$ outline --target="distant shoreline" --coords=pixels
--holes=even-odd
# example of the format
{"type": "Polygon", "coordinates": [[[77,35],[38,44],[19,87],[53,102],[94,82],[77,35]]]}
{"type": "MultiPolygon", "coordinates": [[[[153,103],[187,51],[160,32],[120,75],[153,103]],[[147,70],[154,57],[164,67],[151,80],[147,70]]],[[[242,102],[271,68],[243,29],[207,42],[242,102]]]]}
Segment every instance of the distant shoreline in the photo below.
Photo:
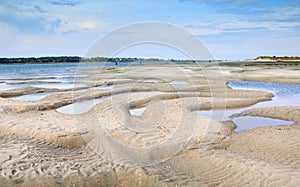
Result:
{"type": "MultiPolygon", "coordinates": [[[[187,63],[196,62],[195,60],[183,60],[171,59],[149,58],[119,58],[97,57],[87,58],[76,56],[60,56],[56,57],[31,57],[9,58],[0,58],[0,65],[3,64],[45,64],[66,63],[114,63],[118,64],[119,63],[139,63],[156,62],[160,62],[173,63],[171,62],[187,63]]],[[[197,60],[197,62],[217,62],[221,62],[221,60],[197,60]]]]}
{"type": "Polygon", "coordinates": [[[254,59],[238,60],[218,60],[212,59],[202,60],[172,59],[147,58],[127,58],[117,57],[113,58],[103,57],[94,57],[88,58],[76,56],[47,56],[45,57],[27,57],[5,58],[0,58],[0,65],[3,64],[44,64],[67,63],[79,63],[83,62],[94,63],[100,62],[101,63],[108,63],[106,62],[115,63],[119,63],[138,62],[142,63],[149,62],[178,62],[185,63],[198,62],[202,62],[233,63],[247,63],[245,64],[252,63],[257,65],[260,64],[281,64],[285,63],[292,64],[296,64],[300,63],[300,57],[269,57],[265,56],[261,57],[261,56],[254,59]]]}

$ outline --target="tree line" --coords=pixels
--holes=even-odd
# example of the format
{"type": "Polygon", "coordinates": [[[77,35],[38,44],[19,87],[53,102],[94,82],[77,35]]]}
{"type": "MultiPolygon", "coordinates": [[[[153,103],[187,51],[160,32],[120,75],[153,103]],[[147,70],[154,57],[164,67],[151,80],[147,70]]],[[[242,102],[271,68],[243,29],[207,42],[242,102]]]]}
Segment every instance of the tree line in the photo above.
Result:
{"type": "Polygon", "coordinates": [[[276,61],[281,60],[300,60],[300,57],[296,56],[260,56],[255,59],[257,60],[263,59],[270,60],[278,60],[276,61]]]}
{"type": "Polygon", "coordinates": [[[121,58],[115,57],[117,58],[99,57],[95,57],[87,58],[76,56],[54,56],[49,57],[28,57],[8,58],[0,58],[0,64],[9,63],[67,63],[86,62],[137,62],[156,61],[164,61],[163,59],[153,58],[143,59],[145,58],[121,58]]]}
{"type": "Polygon", "coordinates": [[[58,57],[30,57],[8,58],[0,58],[0,63],[51,63],[68,62],[79,62],[81,61],[81,57],[75,56],[60,56],[58,57]]]}

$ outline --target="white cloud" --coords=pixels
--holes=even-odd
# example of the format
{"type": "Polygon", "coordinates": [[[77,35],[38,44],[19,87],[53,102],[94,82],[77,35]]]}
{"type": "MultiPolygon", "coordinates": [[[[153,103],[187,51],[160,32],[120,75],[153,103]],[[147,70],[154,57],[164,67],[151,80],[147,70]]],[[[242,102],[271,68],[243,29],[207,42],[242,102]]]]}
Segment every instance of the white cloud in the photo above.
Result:
{"type": "Polygon", "coordinates": [[[225,29],[237,29],[235,30],[242,29],[251,29],[264,28],[270,30],[286,30],[291,27],[295,27],[300,26],[300,23],[298,22],[289,22],[271,21],[258,22],[250,21],[243,21],[238,20],[234,21],[225,23],[219,25],[218,28],[225,29]]]}
{"type": "Polygon", "coordinates": [[[295,27],[300,27],[300,22],[291,22],[271,21],[267,21],[259,22],[253,21],[235,20],[231,20],[229,21],[225,21],[218,23],[216,20],[215,24],[208,25],[204,25],[200,23],[198,24],[187,25],[185,28],[192,32],[193,34],[200,35],[214,35],[224,33],[245,32],[252,30],[259,29],[265,29],[271,31],[287,31],[291,30],[295,27]]]}
{"type": "Polygon", "coordinates": [[[94,29],[96,27],[96,23],[92,21],[88,21],[83,23],[80,25],[81,28],[86,29],[94,29]]]}
{"type": "MultiPolygon", "coordinates": [[[[57,6],[57,1],[50,1],[55,3],[43,2],[37,2],[33,1],[28,3],[17,3],[15,4],[7,3],[3,5],[0,5],[0,17],[2,13],[7,17],[9,16],[12,21],[8,23],[6,23],[13,27],[16,27],[20,35],[37,34],[37,35],[44,34],[61,34],[78,32],[84,32],[84,30],[94,30],[103,28],[103,21],[93,20],[97,19],[97,15],[102,14],[101,9],[95,5],[93,6],[89,4],[83,4],[79,7],[80,6],[57,6]],[[81,15],[86,15],[84,17],[81,15]]],[[[76,1],[61,1],[62,5],[75,2],[76,1]]]]}

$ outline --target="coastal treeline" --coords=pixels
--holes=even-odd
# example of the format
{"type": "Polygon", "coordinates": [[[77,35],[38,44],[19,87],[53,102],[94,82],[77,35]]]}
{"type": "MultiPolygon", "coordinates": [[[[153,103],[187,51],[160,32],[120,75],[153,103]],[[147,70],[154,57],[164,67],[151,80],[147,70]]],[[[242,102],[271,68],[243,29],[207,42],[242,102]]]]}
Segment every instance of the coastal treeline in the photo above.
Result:
{"type": "MultiPolygon", "coordinates": [[[[170,62],[188,63],[193,62],[197,62],[194,60],[182,60],[170,59],[148,58],[144,58],[116,57],[112,58],[104,57],[92,57],[86,58],[88,57],[72,56],[50,56],[48,57],[28,57],[6,58],[0,58],[0,64],[18,63],[22,64],[22,63],[26,64],[35,63],[69,63],[90,62],[112,62],[116,63],[129,62],[170,62]]],[[[296,56],[292,56],[290,57],[286,56],[282,57],[272,56],[260,56],[254,59],[260,62],[260,60],[265,61],[289,62],[296,61],[300,61],[300,57],[296,56]]],[[[221,60],[198,60],[196,61],[203,62],[201,61],[208,62],[217,62],[221,60]]]]}
{"type": "Polygon", "coordinates": [[[128,58],[122,57],[116,57],[112,58],[104,57],[92,57],[88,58],[81,58],[81,61],[84,62],[145,62],[150,61],[148,62],[152,61],[150,62],[157,61],[165,61],[165,60],[157,58],[134,58],[126,57],[128,58]]]}
{"type": "Polygon", "coordinates": [[[140,58],[121,58],[115,57],[117,58],[99,57],[94,57],[88,58],[76,56],[57,56],[53,57],[29,57],[9,58],[0,58],[0,64],[15,63],[67,63],[86,62],[135,62],[164,61],[163,59],[155,58],[146,58],[148,59],[140,58]]]}
{"type": "Polygon", "coordinates": [[[0,63],[51,63],[68,62],[79,62],[81,61],[81,57],[77,56],[59,56],[57,57],[31,57],[9,58],[0,58],[0,63]]]}
{"type": "Polygon", "coordinates": [[[300,60],[300,57],[296,56],[282,56],[284,57],[276,56],[260,56],[255,59],[257,60],[273,60],[278,61],[285,60],[283,61],[290,60],[300,60]]]}

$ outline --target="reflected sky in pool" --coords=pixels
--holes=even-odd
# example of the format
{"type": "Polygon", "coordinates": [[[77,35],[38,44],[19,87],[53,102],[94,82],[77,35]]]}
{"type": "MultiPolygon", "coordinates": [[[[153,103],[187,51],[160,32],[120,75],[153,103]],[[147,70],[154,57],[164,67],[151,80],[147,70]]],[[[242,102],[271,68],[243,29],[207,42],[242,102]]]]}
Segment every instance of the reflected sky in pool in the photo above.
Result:
{"type": "Polygon", "coordinates": [[[264,82],[248,81],[245,81],[241,82],[229,82],[229,86],[234,89],[255,90],[260,90],[267,91],[273,93],[275,97],[269,102],[272,102],[267,104],[270,106],[299,106],[300,104],[300,84],[286,84],[274,83],[264,82]]]}
{"type": "Polygon", "coordinates": [[[240,116],[242,117],[237,117],[233,119],[233,121],[237,126],[238,127],[234,130],[237,132],[238,132],[252,128],[254,128],[266,126],[270,126],[287,125],[291,125],[295,122],[276,119],[262,117],[252,116],[240,116]]]}
{"type": "Polygon", "coordinates": [[[141,116],[144,112],[146,109],[146,107],[141,107],[143,108],[138,108],[129,110],[130,114],[134,116],[141,116]]]}
{"type": "MultiPolygon", "coordinates": [[[[269,101],[263,101],[249,107],[241,108],[237,109],[217,110],[211,111],[213,110],[203,111],[193,111],[200,115],[208,117],[218,121],[225,121],[234,119],[232,115],[243,112],[243,111],[254,108],[260,108],[274,106],[300,106],[300,84],[286,84],[274,83],[264,82],[248,81],[236,82],[232,81],[227,84],[233,89],[253,90],[257,90],[266,91],[271,93],[275,96],[269,101]]],[[[246,125],[247,128],[252,128],[257,127],[257,125],[252,119],[253,118],[248,118],[250,124],[246,125]]],[[[263,119],[265,120],[263,124],[267,121],[269,126],[278,124],[277,122],[273,123],[275,119],[268,119],[270,120],[263,119]]],[[[242,128],[238,126],[244,122],[237,121],[238,128],[236,129],[242,128]]],[[[258,125],[259,126],[266,126],[264,125],[258,125]]],[[[281,121],[284,122],[286,121],[281,121]]],[[[284,124],[286,123],[281,123],[284,124]]]]}
{"type": "Polygon", "coordinates": [[[16,97],[11,98],[12,100],[27,101],[35,101],[45,98],[47,96],[54,94],[56,94],[56,92],[47,92],[43,93],[39,93],[33,94],[24,95],[16,97]]]}

